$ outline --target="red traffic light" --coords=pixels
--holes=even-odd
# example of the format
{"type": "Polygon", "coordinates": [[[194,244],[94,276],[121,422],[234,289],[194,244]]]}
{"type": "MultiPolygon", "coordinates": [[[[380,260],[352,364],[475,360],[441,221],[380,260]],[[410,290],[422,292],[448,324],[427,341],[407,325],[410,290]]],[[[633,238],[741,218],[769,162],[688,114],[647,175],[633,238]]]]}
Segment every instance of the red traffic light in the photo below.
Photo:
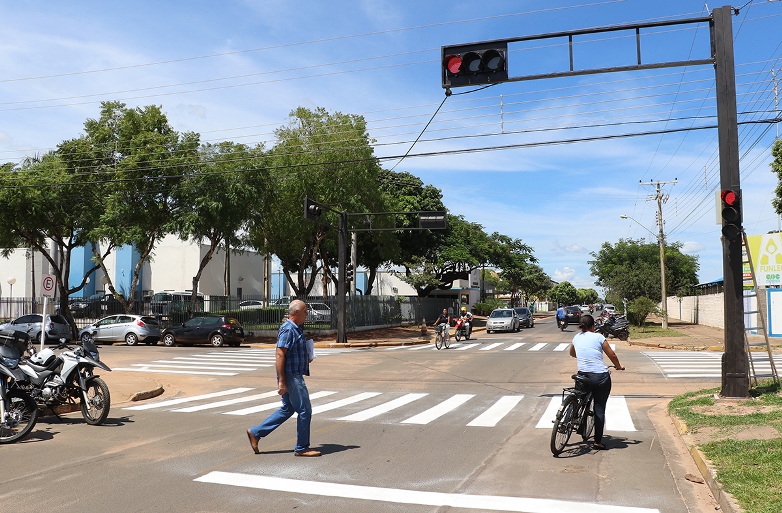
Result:
{"type": "Polygon", "coordinates": [[[486,42],[442,47],[442,75],[444,88],[500,83],[508,80],[508,50],[506,42],[486,42]]]}
{"type": "Polygon", "coordinates": [[[451,54],[445,57],[445,60],[444,64],[449,73],[456,74],[460,72],[462,64],[462,58],[458,55],[451,54]]]}
{"type": "Polygon", "coordinates": [[[735,191],[729,190],[723,190],[721,193],[721,198],[724,203],[728,206],[735,206],[738,201],[738,196],[735,191]]]}

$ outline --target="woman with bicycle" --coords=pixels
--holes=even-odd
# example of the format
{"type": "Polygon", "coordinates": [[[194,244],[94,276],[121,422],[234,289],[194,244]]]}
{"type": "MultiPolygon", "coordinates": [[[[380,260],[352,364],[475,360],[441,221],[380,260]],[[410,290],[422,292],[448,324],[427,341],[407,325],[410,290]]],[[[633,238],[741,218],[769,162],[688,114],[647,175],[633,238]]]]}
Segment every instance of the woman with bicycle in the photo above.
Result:
{"type": "Polygon", "coordinates": [[[445,307],[435,323],[436,326],[441,326],[443,330],[443,336],[445,341],[448,341],[449,337],[450,316],[448,315],[448,311],[445,307]]]}
{"type": "Polygon", "coordinates": [[[626,370],[621,365],[617,356],[603,335],[595,333],[595,320],[590,314],[581,315],[579,326],[581,332],[575,335],[569,350],[571,356],[578,359],[578,374],[585,376],[589,379],[594,400],[595,440],[594,449],[603,450],[607,448],[602,442],[605,420],[606,405],[611,391],[611,377],[603,358],[603,352],[611,361],[617,370],[626,370]]]}

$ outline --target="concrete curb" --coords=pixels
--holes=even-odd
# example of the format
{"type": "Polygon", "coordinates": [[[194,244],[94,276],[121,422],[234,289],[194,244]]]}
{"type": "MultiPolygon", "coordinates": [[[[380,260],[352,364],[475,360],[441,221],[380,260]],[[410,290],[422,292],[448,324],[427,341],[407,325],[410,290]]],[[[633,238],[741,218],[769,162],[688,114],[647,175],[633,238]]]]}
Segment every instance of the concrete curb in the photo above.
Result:
{"type": "Polygon", "coordinates": [[[742,509],[735,505],[735,501],[731,495],[724,491],[723,486],[716,480],[716,471],[697,446],[690,443],[686,436],[689,431],[685,423],[673,415],[669,414],[678,432],[686,445],[693,460],[709,488],[713,498],[717,501],[721,509],[729,513],[743,513],[742,509]]]}

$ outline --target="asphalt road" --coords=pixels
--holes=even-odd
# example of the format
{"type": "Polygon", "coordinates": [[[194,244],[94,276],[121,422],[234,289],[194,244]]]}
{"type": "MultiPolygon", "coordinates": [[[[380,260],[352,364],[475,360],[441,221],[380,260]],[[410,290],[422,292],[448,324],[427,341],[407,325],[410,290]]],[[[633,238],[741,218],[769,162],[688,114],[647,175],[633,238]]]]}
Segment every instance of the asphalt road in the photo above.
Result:
{"type": "Polygon", "coordinates": [[[384,512],[479,511],[661,513],[714,510],[695,490],[682,485],[683,467],[668,438],[656,430],[652,421],[656,405],[679,393],[715,385],[714,378],[668,378],[644,351],[618,343],[617,352],[628,371],[614,372],[605,451],[595,451],[576,441],[557,459],[549,453],[550,415],[576,366],[563,347],[575,333],[575,326],[561,333],[550,318],[518,333],[477,334],[470,342],[437,352],[432,346],[385,348],[323,353],[312,363],[312,375],[307,381],[315,410],[312,426],[312,446],[324,452],[321,458],[294,458],[295,422],[293,418],[261,442],[259,456],[252,453],[244,431],[270,414],[276,402],[270,350],[107,346],[101,349],[102,359],[116,370],[102,375],[113,390],[127,390],[127,381],[162,383],[166,394],[137,404],[116,393],[108,422],[99,428],[85,425],[79,413],[43,418],[24,442],[0,447],[3,464],[0,493],[4,511],[219,512],[253,511],[384,512]],[[206,374],[185,374],[206,360],[219,370],[195,369],[206,374]],[[237,356],[246,365],[226,373],[237,356]]]}

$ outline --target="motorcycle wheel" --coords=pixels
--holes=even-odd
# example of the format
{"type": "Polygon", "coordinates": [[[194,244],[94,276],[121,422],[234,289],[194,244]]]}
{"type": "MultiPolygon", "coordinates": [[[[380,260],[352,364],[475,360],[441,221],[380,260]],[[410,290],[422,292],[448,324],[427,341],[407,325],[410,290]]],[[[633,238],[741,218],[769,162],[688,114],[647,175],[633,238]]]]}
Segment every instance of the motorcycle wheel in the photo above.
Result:
{"type": "Polygon", "coordinates": [[[22,439],[31,431],[37,422],[38,414],[38,409],[34,399],[28,394],[20,390],[13,389],[8,391],[8,403],[6,406],[6,419],[0,419],[0,444],[12,443],[22,439]]]}
{"type": "Polygon", "coordinates": [[[84,397],[81,398],[81,408],[83,416],[86,422],[91,425],[100,425],[107,419],[110,409],[110,396],[108,387],[102,379],[96,377],[88,381],[86,394],[88,399],[86,403],[84,397]]]}
{"type": "Polygon", "coordinates": [[[459,342],[461,338],[461,335],[459,331],[457,331],[455,335],[456,341],[459,342]]]}
{"type": "Polygon", "coordinates": [[[622,332],[618,334],[618,338],[622,341],[624,341],[628,340],[629,336],[630,335],[626,332],[622,332]]]}

